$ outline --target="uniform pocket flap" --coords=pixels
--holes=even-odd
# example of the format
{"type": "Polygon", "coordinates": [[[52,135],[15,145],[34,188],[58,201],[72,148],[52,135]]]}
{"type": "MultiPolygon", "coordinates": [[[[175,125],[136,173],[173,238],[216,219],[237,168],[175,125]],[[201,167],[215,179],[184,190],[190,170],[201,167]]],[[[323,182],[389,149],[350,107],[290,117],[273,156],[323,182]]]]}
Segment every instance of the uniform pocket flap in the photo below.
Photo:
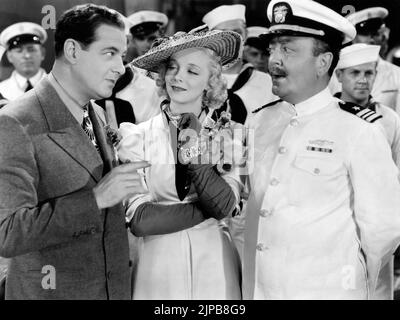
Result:
{"type": "Polygon", "coordinates": [[[344,168],[342,162],[338,160],[328,159],[324,159],[313,157],[301,156],[297,156],[294,162],[294,167],[301,169],[310,173],[315,176],[339,175],[344,173],[344,168]]]}

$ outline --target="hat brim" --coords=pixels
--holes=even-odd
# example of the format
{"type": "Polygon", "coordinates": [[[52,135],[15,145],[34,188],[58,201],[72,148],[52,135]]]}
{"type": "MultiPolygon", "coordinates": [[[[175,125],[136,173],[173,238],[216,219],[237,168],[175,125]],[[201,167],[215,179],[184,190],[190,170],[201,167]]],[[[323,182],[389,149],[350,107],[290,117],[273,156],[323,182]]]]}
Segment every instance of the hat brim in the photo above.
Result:
{"type": "Polygon", "coordinates": [[[306,32],[291,30],[284,29],[280,30],[276,30],[272,32],[271,31],[261,34],[259,38],[268,44],[274,37],[284,36],[305,37],[309,37],[319,39],[336,47],[340,49],[342,48],[344,43],[349,42],[349,39],[343,40],[343,36],[338,33],[328,35],[324,35],[312,34],[306,32]]]}
{"type": "Polygon", "coordinates": [[[133,60],[131,64],[137,67],[153,72],[158,72],[161,64],[166,61],[175,53],[188,48],[207,48],[213,50],[221,59],[221,63],[225,68],[234,64],[241,58],[243,46],[243,40],[239,33],[228,31],[212,30],[214,31],[195,33],[185,33],[182,35],[174,36],[161,41],[161,43],[151,49],[145,54],[133,60]]]}

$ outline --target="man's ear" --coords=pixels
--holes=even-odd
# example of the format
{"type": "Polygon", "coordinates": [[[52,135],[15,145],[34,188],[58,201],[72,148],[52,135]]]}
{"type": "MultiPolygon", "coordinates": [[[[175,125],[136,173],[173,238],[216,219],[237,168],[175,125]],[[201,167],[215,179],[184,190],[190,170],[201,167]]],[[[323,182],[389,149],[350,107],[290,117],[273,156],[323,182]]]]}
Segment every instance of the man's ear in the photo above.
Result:
{"type": "Polygon", "coordinates": [[[67,39],[64,43],[64,57],[72,64],[76,64],[77,62],[79,46],[79,43],[76,41],[72,39],[67,39]]]}
{"type": "Polygon", "coordinates": [[[326,53],[321,53],[318,57],[318,62],[317,60],[318,65],[317,66],[317,72],[320,77],[328,73],[329,70],[332,64],[333,58],[333,54],[330,52],[324,52],[326,53]]]}
{"type": "Polygon", "coordinates": [[[340,83],[342,83],[342,79],[343,71],[342,69],[336,69],[335,72],[337,78],[340,83]]]}

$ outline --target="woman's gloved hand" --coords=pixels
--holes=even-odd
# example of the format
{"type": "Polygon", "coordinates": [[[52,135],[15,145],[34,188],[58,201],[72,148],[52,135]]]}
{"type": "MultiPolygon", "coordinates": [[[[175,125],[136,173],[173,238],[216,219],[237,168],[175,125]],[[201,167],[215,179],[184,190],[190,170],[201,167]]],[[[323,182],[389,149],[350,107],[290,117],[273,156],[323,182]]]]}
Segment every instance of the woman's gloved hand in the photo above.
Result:
{"type": "Polygon", "coordinates": [[[193,113],[184,113],[178,123],[178,127],[180,131],[178,138],[178,144],[179,148],[178,155],[178,159],[181,164],[188,164],[192,162],[205,152],[206,144],[202,142],[201,136],[202,126],[200,122],[197,118],[193,113]]]}

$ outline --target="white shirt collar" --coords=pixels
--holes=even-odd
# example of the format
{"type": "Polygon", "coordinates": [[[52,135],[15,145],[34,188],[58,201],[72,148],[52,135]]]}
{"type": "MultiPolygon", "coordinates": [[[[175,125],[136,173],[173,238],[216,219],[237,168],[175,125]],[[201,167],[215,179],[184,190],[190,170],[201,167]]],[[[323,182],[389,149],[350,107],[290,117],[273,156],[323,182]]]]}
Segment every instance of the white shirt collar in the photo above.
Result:
{"type": "Polygon", "coordinates": [[[331,93],[328,86],[326,88],[315,95],[306,100],[295,105],[294,106],[295,109],[298,116],[304,116],[312,114],[322,109],[331,103],[331,102],[336,100],[331,93]]]}
{"type": "MultiPolygon", "coordinates": [[[[84,114],[83,108],[71,95],[66,93],[65,89],[61,87],[61,86],[57,81],[52,72],[49,72],[48,79],[51,85],[53,86],[61,100],[65,105],[79,124],[81,124],[83,120],[83,112],[84,114]]],[[[95,112],[100,118],[103,123],[107,123],[106,120],[105,110],[95,103],[95,100],[90,100],[90,101],[95,112]]]]}
{"type": "MultiPolygon", "coordinates": [[[[19,87],[23,89],[23,91],[26,87],[27,81],[28,79],[24,77],[14,70],[13,73],[13,75],[19,87]]],[[[29,80],[33,87],[40,81],[45,73],[45,70],[41,68],[40,68],[38,72],[33,77],[29,78],[29,80]]]]}

